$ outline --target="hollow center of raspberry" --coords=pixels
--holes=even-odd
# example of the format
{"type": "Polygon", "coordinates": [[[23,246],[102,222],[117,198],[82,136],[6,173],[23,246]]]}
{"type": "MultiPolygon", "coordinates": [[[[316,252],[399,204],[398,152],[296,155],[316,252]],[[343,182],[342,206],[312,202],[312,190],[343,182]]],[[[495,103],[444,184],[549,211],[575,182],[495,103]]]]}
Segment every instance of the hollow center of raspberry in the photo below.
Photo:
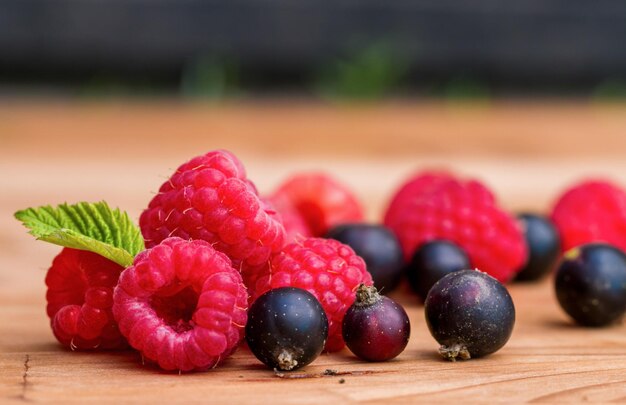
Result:
{"type": "Polygon", "coordinates": [[[151,302],[152,307],[160,318],[175,331],[180,333],[189,330],[193,328],[192,317],[195,311],[198,301],[198,295],[190,285],[173,294],[168,296],[160,296],[156,295],[152,297],[151,302]]]}

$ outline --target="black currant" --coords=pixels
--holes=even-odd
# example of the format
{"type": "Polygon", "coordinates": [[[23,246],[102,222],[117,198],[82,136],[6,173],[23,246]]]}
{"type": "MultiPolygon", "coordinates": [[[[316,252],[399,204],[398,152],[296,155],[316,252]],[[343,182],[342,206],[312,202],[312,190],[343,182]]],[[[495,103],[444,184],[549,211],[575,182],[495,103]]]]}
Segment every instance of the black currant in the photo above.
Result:
{"type": "Polygon", "coordinates": [[[525,213],[517,216],[524,232],[525,238],[528,248],[528,259],[526,264],[517,275],[515,281],[531,281],[539,279],[550,271],[556,264],[559,257],[560,249],[560,240],[558,232],[556,228],[549,219],[543,216],[533,214],[525,213]]]}
{"type": "Polygon", "coordinates": [[[356,291],[356,300],[346,313],[343,320],[342,327],[343,337],[349,349],[359,358],[370,361],[385,361],[397,357],[405,348],[410,338],[410,324],[409,319],[403,307],[391,299],[380,295],[375,287],[361,284],[356,291]]]}
{"type": "Polygon", "coordinates": [[[374,284],[381,293],[386,294],[395,288],[401,278],[403,270],[403,255],[401,247],[395,235],[387,228],[381,225],[359,223],[339,225],[329,230],[325,237],[337,240],[351,247],[355,253],[364,259],[368,271],[372,276],[374,284]]]}
{"type": "Polygon", "coordinates": [[[443,240],[435,240],[423,244],[416,250],[410,262],[406,267],[407,277],[412,288],[422,300],[425,300],[429,291],[436,282],[447,274],[458,271],[470,269],[470,262],[465,252],[455,244],[451,242],[443,240]]]}
{"type": "Polygon", "coordinates": [[[271,368],[288,371],[297,369],[311,363],[323,350],[328,334],[328,321],[322,306],[314,296],[305,290],[291,287],[284,287],[271,290],[260,296],[251,306],[248,313],[248,321],[246,325],[246,340],[251,351],[259,360],[271,368]]]}
{"type": "Polygon", "coordinates": [[[437,342],[441,344],[439,351],[442,356],[448,360],[465,359],[484,356],[495,352],[505,345],[511,335],[515,321],[515,310],[513,302],[506,288],[494,278],[478,270],[462,270],[445,276],[434,285],[428,294],[425,304],[426,319],[430,332],[437,342]]]}
{"type": "Polygon", "coordinates": [[[574,248],[565,253],[557,270],[555,278],[555,288],[558,301],[563,309],[578,323],[585,326],[604,326],[615,322],[622,318],[626,311],[626,255],[620,250],[608,244],[594,243],[574,248]]]}

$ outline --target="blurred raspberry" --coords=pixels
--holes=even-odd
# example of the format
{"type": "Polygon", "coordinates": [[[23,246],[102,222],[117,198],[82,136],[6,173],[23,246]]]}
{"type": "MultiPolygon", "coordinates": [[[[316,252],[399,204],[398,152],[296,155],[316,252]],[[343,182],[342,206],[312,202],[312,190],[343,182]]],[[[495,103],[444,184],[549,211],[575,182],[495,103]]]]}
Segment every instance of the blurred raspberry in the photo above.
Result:
{"type": "Polygon", "coordinates": [[[427,195],[441,183],[454,179],[453,175],[446,171],[441,170],[439,171],[426,171],[418,173],[412,177],[405,183],[400,188],[393,196],[386,211],[386,215],[404,211],[406,206],[410,206],[414,200],[423,195],[427,195]]]}
{"type": "Polygon", "coordinates": [[[282,203],[279,214],[286,233],[285,240],[287,243],[304,239],[313,236],[312,232],[304,218],[296,208],[290,204],[282,203]]]}
{"type": "Polygon", "coordinates": [[[474,180],[461,181],[448,174],[427,172],[412,179],[404,185],[394,197],[385,215],[384,223],[395,232],[402,245],[406,261],[410,260],[415,251],[421,244],[433,240],[448,240],[460,246],[468,255],[473,266],[489,274],[502,282],[510,280],[527,260],[527,249],[523,235],[515,218],[499,208],[492,193],[482,184],[474,180]]]}
{"type": "Polygon", "coordinates": [[[315,236],[323,236],[332,226],[348,222],[357,222],[362,220],[364,216],[362,206],[352,191],[344,185],[328,175],[321,173],[302,173],[294,176],[285,181],[270,198],[277,211],[287,218],[287,231],[290,235],[315,236]],[[302,229],[302,222],[297,219],[297,213],[302,218],[307,230],[302,229]]]}
{"type": "Polygon", "coordinates": [[[356,288],[362,283],[372,286],[372,279],[366,268],[364,261],[348,246],[332,239],[314,238],[308,238],[296,243],[286,245],[282,252],[271,260],[271,267],[267,268],[253,279],[246,280],[253,301],[262,294],[271,289],[290,286],[307,290],[319,300],[326,313],[329,323],[329,331],[328,340],[325,347],[326,351],[337,351],[344,347],[341,327],[344,314],[354,301],[356,288]]]}
{"type": "Polygon", "coordinates": [[[560,196],[552,211],[551,218],[559,231],[561,238],[561,249],[565,251],[581,244],[593,242],[606,242],[626,251],[626,192],[616,185],[604,180],[588,180],[575,185],[560,196]]]}

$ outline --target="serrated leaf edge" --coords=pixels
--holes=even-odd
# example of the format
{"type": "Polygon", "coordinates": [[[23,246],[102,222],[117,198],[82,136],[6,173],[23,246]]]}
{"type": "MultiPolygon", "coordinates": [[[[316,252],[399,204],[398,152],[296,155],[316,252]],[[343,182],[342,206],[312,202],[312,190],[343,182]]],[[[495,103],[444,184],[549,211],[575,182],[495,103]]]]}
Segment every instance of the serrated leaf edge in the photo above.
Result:
{"type": "Polygon", "coordinates": [[[130,218],[128,213],[117,208],[111,208],[104,200],[96,203],[82,202],[70,205],[66,203],[60,204],[55,208],[50,205],[29,208],[15,212],[14,216],[28,229],[28,233],[37,239],[67,247],[91,251],[101,255],[125,267],[133,263],[134,256],[145,248],[144,240],[139,229],[130,218]],[[85,234],[90,229],[97,238],[85,234]],[[112,240],[115,245],[96,238],[112,240]],[[109,223],[115,223],[120,225],[112,228],[109,223]],[[67,226],[74,225],[78,231],[67,226]],[[101,219],[94,222],[93,217],[101,219]],[[73,223],[68,224],[68,218],[73,223]],[[55,213],[56,209],[60,214],[55,213]],[[81,212],[77,216],[77,211],[81,212]]]}

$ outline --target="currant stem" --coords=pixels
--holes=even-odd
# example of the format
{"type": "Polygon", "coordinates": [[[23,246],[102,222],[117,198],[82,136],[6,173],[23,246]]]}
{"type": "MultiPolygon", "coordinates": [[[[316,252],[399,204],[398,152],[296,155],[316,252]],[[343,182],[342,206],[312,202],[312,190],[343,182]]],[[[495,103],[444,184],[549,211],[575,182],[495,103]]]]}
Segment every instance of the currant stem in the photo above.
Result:
{"type": "Polygon", "coordinates": [[[442,345],[439,349],[439,352],[446,360],[455,361],[458,359],[465,360],[469,360],[471,357],[470,353],[465,345],[456,343],[449,346],[442,345]]]}
{"type": "Polygon", "coordinates": [[[281,370],[288,371],[294,369],[298,365],[298,361],[293,358],[292,353],[285,349],[282,349],[281,353],[278,355],[277,359],[279,367],[277,367],[281,370]]]}
{"type": "Polygon", "coordinates": [[[355,305],[360,306],[367,306],[372,305],[379,301],[381,297],[377,290],[375,286],[367,286],[364,284],[360,284],[356,291],[356,298],[355,305]]]}

